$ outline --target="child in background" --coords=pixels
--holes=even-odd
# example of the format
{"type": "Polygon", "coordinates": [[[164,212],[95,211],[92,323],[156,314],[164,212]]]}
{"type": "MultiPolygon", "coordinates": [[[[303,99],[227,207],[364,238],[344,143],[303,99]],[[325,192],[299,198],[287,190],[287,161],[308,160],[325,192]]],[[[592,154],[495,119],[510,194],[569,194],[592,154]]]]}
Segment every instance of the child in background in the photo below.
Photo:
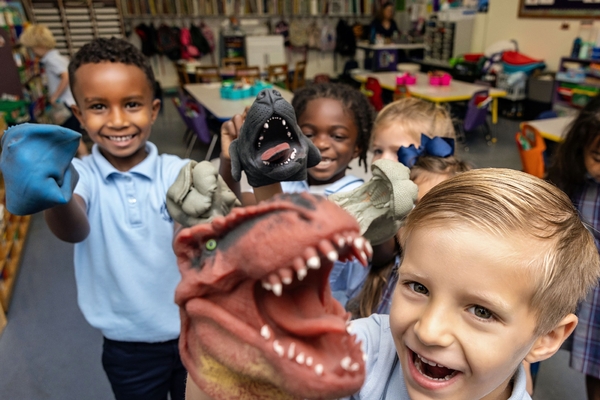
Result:
{"type": "Polygon", "coordinates": [[[546,359],[553,355],[577,325],[577,318],[572,312],[600,277],[600,262],[593,238],[579,218],[568,197],[554,186],[522,172],[498,169],[480,169],[460,174],[436,186],[424,196],[407,218],[401,237],[403,257],[390,315],[377,315],[353,321],[351,329],[358,337],[367,356],[367,377],[362,389],[351,399],[415,399],[426,398],[449,399],[531,399],[526,392],[522,361],[534,362],[546,359]]]}
{"type": "MultiPolygon", "coordinates": [[[[297,192],[308,191],[328,196],[333,193],[352,190],[362,184],[364,180],[346,173],[349,163],[355,158],[359,157],[359,165],[364,164],[366,170],[366,158],[373,121],[373,110],[368,101],[360,92],[346,85],[329,83],[306,86],[295,93],[292,104],[295,110],[298,124],[302,131],[315,145],[320,151],[322,159],[321,163],[308,170],[308,181],[282,182],[282,192],[297,192]]],[[[245,116],[236,115],[231,120],[224,123],[221,130],[222,150],[220,160],[220,173],[231,188],[245,204],[253,203],[252,198],[241,193],[240,184],[231,178],[231,161],[229,155],[229,144],[237,138],[245,116]]]]}
{"type": "MultiPolygon", "coordinates": [[[[321,153],[322,161],[316,166],[308,169],[308,181],[281,182],[282,191],[288,193],[309,191],[313,193],[328,196],[334,193],[353,190],[364,183],[363,179],[345,173],[349,164],[354,158],[359,158],[359,165],[364,164],[366,169],[366,159],[373,119],[373,110],[367,99],[358,91],[347,85],[331,83],[308,85],[295,93],[292,103],[296,114],[298,124],[302,131],[313,143],[321,153]]],[[[364,279],[367,270],[357,262],[356,268],[348,268],[346,263],[336,262],[330,276],[330,282],[336,298],[343,304],[357,293],[364,279]]],[[[220,173],[233,191],[237,194],[243,204],[250,204],[255,202],[252,195],[241,193],[240,186],[231,176],[231,162],[228,149],[231,141],[238,137],[244,117],[239,115],[222,125],[221,136],[222,149],[221,156],[220,173]]]]}
{"type": "MultiPolygon", "coordinates": [[[[186,372],[179,357],[178,341],[180,330],[179,311],[172,298],[180,278],[175,256],[169,245],[173,240],[174,224],[166,210],[166,193],[188,161],[169,155],[158,155],[157,147],[148,141],[152,126],[159,112],[160,100],[154,98],[154,76],[147,58],[126,40],[113,39],[96,39],[82,47],[75,55],[69,66],[69,76],[76,102],[72,109],[94,143],[91,156],[71,160],[79,178],[68,203],[45,208],[44,215],[49,228],[60,240],[75,243],[74,262],[79,306],[87,321],[102,332],[104,338],[102,363],[117,400],[159,400],[184,398],[186,372]]],[[[64,171],[68,165],[39,165],[32,163],[32,168],[52,168],[57,171],[64,171]]],[[[35,187],[23,193],[40,193],[35,187]]],[[[51,129],[46,136],[61,133],[51,129]]],[[[28,144],[35,147],[35,136],[28,144]]],[[[60,159],[55,157],[56,164],[61,164],[60,159]]],[[[34,187],[37,182],[27,182],[34,187]]]]}
{"type": "Polygon", "coordinates": [[[374,123],[371,146],[373,153],[373,161],[380,159],[398,160],[397,153],[401,146],[408,147],[412,144],[418,147],[421,142],[421,133],[431,138],[436,136],[455,139],[455,132],[450,115],[446,109],[434,103],[411,97],[401,99],[390,104],[380,111],[374,123]]]}
{"type": "MultiPolygon", "coordinates": [[[[74,99],[69,86],[68,59],[60,54],[56,48],[56,41],[51,31],[45,25],[30,25],[24,30],[19,39],[21,44],[31,50],[40,60],[47,78],[50,105],[54,106],[58,103],[62,103],[70,109],[75,103],[74,99]]],[[[80,123],[71,111],[71,116],[61,126],[81,133],[80,123]]],[[[81,139],[77,153],[79,157],[89,154],[87,148],[81,139]]]]}
{"type": "MultiPolygon", "coordinates": [[[[398,152],[401,147],[409,148],[412,144],[418,148],[421,143],[421,136],[450,138],[454,140],[455,134],[450,115],[444,108],[433,103],[414,98],[404,98],[389,104],[378,114],[374,123],[371,146],[373,153],[373,162],[382,159],[398,161],[398,152]]],[[[347,308],[355,318],[368,316],[375,312],[389,314],[391,298],[396,282],[401,249],[396,238],[392,238],[389,242],[379,247],[385,251],[380,251],[379,259],[374,258],[360,293],[349,302],[347,308]]],[[[443,158],[431,156],[418,157],[415,165],[407,165],[411,170],[411,178],[418,186],[418,201],[435,185],[459,173],[471,169],[468,165],[453,156],[443,158]]]]}
{"type": "MultiPolygon", "coordinates": [[[[392,262],[371,265],[367,276],[359,294],[349,302],[346,308],[353,314],[353,318],[362,318],[367,317],[374,313],[381,314],[389,314],[392,297],[397,282],[401,251],[398,239],[400,232],[394,240],[395,248],[397,254],[392,262]]],[[[418,187],[417,202],[436,185],[460,173],[468,171],[471,167],[453,156],[445,157],[423,156],[418,158],[415,164],[411,169],[410,178],[418,187]]]]}
{"type": "MultiPolygon", "coordinates": [[[[546,177],[564,191],[571,199],[581,217],[590,227],[595,239],[596,245],[600,250],[600,104],[600,97],[595,97],[584,107],[571,125],[563,142],[559,143],[546,177]]],[[[571,357],[571,367],[585,374],[588,399],[600,399],[600,288],[597,284],[594,289],[580,306],[578,310],[579,324],[575,330],[572,340],[571,357]]]]}

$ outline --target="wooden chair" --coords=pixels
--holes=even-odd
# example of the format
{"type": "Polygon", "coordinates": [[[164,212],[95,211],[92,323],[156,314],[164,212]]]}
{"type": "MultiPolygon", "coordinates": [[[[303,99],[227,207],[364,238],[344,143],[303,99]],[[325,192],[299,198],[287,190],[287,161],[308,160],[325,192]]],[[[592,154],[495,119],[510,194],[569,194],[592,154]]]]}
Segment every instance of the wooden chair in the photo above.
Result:
{"type": "Polygon", "coordinates": [[[285,64],[279,64],[275,65],[268,65],[268,81],[275,85],[280,86],[285,89],[289,90],[289,81],[288,66],[285,64]]]}
{"type": "Polygon", "coordinates": [[[219,67],[215,65],[209,66],[196,66],[196,82],[201,83],[219,82],[223,80],[220,74],[219,67]]]}
{"type": "Polygon", "coordinates": [[[223,57],[221,61],[222,66],[226,68],[227,67],[245,67],[246,65],[246,61],[244,57],[223,57]]]}
{"type": "Polygon", "coordinates": [[[253,66],[249,67],[236,67],[235,73],[235,77],[238,78],[245,78],[260,79],[261,77],[260,68],[257,66],[253,66]]]}
{"type": "Polygon", "coordinates": [[[293,78],[291,89],[293,91],[295,91],[300,88],[305,86],[306,63],[306,61],[299,61],[298,63],[297,61],[295,68],[293,78]]]}
{"type": "Polygon", "coordinates": [[[180,63],[175,63],[175,67],[177,72],[179,87],[183,89],[183,85],[191,83],[188,74],[186,64],[180,63]]]}

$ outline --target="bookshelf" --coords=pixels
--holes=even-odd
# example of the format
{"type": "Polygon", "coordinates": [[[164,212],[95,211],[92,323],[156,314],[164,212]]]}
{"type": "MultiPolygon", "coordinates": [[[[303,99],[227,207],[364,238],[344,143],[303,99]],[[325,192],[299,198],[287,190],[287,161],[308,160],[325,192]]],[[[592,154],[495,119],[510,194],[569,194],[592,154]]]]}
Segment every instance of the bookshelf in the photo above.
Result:
{"type": "Polygon", "coordinates": [[[98,37],[124,37],[125,30],[120,10],[120,1],[128,3],[128,0],[104,0],[100,1],[90,0],[23,0],[30,15],[32,23],[44,24],[51,30],[57,41],[57,48],[63,55],[71,57],[85,44],[98,37]]]}
{"type": "Polygon", "coordinates": [[[234,15],[240,17],[270,17],[275,16],[320,17],[324,16],[351,17],[372,16],[380,0],[126,0],[121,0],[121,11],[124,19],[158,17],[211,17],[220,18],[234,15]]]}

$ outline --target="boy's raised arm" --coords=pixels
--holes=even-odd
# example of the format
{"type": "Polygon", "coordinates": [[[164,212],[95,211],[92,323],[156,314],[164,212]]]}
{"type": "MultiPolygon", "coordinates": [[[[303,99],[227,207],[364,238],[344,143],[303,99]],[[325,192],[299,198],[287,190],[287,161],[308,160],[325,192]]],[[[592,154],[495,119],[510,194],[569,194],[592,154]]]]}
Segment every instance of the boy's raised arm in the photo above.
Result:
{"type": "Polygon", "coordinates": [[[49,228],[56,237],[66,242],[75,243],[83,241],[89,233],[90,229],[86,211],[86,206],[84,200],[78,195],[74,194],[68,203],[63,205],[58,205],[44,211],[44,216],[49,228]]]}

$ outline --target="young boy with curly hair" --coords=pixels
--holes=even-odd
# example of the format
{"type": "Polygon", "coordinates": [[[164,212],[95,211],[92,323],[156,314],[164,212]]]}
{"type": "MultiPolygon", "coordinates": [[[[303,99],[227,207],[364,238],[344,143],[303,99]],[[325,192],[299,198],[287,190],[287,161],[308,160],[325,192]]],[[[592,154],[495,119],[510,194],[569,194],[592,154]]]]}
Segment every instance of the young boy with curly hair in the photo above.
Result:
{"type": "Polygon", "coordinates": [[[16,204],[7,202],[7,207],[22,207],[23,214],[43,210],[48,227],[59,239],[74,243],[74,262],[79,306],[88,323],[101,331],[104,337],[102,362],[116,398],[147,400],[183,399],[186,371],[180,360],[178,345],[180,330],[179,312],[173,298],[180,276],[171,246],[174,224],[166,209],[166,193],[188,161],[172,155],[159,154],[156,146],[148,141],[160,107],[160,100],[154,98],[154,76],[148,60],[139,50],[123,39],[95,39],[78,50],[69,66],[69,80],[76,102],[72,107],[75,115],[94,143],[91,156],[72,160],[73,154],[64,149],[70,144],[68,137],[78,137],[74,132],[49,125],[30,124],[12,127],[3,136],[2,171],[9,175],[7,193],[17,192],[25,194],[12,198],[16,204]],[[43,185],[52,179],[36,179],[43,169],[62,186],[64,198],[48,201],[43,185]],[[19,170],[18,160],[30,160],[22,164],[22,179],[11,179],[19,170]],[[37,149],[39,156],[35,163],[28,156],[37,149]],[[46,142],[58,144],[45,152],[46,142]]]}

